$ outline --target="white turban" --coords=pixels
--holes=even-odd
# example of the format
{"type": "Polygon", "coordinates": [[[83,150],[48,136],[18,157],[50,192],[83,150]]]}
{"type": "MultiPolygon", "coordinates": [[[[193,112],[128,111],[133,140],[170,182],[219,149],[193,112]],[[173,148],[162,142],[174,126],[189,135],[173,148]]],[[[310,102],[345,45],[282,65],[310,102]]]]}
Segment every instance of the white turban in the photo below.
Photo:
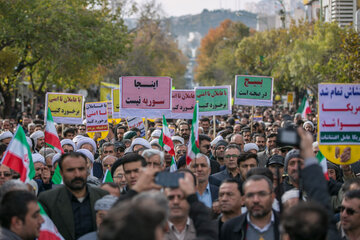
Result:
{"type": "Polygon", "coordinates": [[[78,135],[74,137],[72,141],[76,144],[83,138],[85,137],[81,135],[78,135]]]}
{"type": "Polygon", "coordinates": [[[45,165],[46,165],[44,157],[40,154],[39,153],[35,153],[31,155],[33,156],[32,157],[33,163],[39,162],[44,164],[45,165]]]}
{"type": "Polygon", "coordinates": [[[151,147],[150,143],[146,140],[142,138],[135,138],[132,142],[130,147],[129,148],[127,152],[133,152],[133,147],[136,145],[141,145],[146,148],[149,149],[151,149],[151,147]]]}
{"type": "Polygon", "coordinates": [[[55,163],[60,159],[61,155],[60,153],[57,153],[53,156],[52,161],[52,165],[54,166],[55,163]]]}
{"type": "Polygon", "coordinates": [[[151,135],[151,137],[158,137],[158,139],[161,135],[161,130],[157,129],[153,131],[151,135]]]}
{"type": "Polygon", "coordinates": [[[178,136],[172,136],[171,139],[173,141],[180,141],[182,145],[183,143],[184,145],[184,139],[182,137],[178,136]]]}
{"type": "Polygon", "coordinates": [[[72,140],[68,139],[64,139],[59,143],[61,143],[61,147],[63,147],[65,145],[71,145],[73,148],[75,152],[76,148],[75,144],[72,140]]]}
{"type": "Polygon", "coordinates": [[[217,143],[218,142],[221,140],[223,140],[223,137],[221,135],[217,136],[211,143],[210,142],[211,146],[215,146],[217,143]]]}
{"type": "Polygon", "coordinates": [[[97,148],[95,141],[93,139],[86,137],[84,137],[80,139],[77,144],[77,149],[81,149],[82,145],[87,144],[88,144],[92,145],[94,153],[96,152],[97,148]]]}
{"type": "Polygon", "coordinates": [[[44,132],[40,130],[37,131],[30,135],[30,139],[31,137],[34,141],[34,144],[36,147],[37,143],[37,139],[43,137],[45,137],[44,132]]]}
{"type": "Polygon", "coordinates": [[[93,164],[94,162],[94,156],[89,150],[85,149],[80,149],[75,152],[78,152],[84,154],[93,164]]]}
{"type": "Polygon", "coordinates": [[[10,131],[6,131],[0,134],[0,141],[8,138],[12,138],[13,136],[13,135],[10,131]]]}
{"type": "Polygon", "coordinates": [[[259,150],[258,146],[254,143],[248,143],[244,145],[244,152],[249,152],[247,151],[254,150],[259,151],[259,150]]]}

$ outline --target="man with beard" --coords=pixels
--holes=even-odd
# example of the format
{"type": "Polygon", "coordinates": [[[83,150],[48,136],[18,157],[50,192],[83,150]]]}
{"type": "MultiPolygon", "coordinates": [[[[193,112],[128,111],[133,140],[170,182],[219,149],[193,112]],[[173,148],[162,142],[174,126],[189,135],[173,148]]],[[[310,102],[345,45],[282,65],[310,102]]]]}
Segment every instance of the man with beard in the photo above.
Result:
{"type": "Polygon", "coordinates": [[[41,193],[39,197],[39,201],[42,205],[47,214],[52,220],[57,227],[62,236],[66,239],[77,239],[85,234],[96,230],[96,225],[94,207],[95,202],[109,192],[104,191],[86,184],[87,172],[87,162],[86,158],[82,153],[76,152],[70,152],[61,156],[59,162],[60,172],[62,176],[64,184],[63,186],[41,193]]]}
{"type": "Polygon", "coordinates": [[[277,213],[272,210],[272,206],[275,196],[273,190],[272,183],[266,176],[258,175],[253,175],[247,179],[243,186],[244,198],[244,202],[248,212],[225,222],[222,228],[220,239],[232,240],[233,239],[279,239],[280,235],[278,230],[279,220],[277,213]]]}
{"type": "Polygon", "coordinates": [[[276,140],[277,134],[273,133],[267,136],[266,144],[266,148],[264,151],[257,153],[259,162],[259,167],[265,167],[267,162],[271,155],[271,150],[275,148],[276,148],[276,140]]]}
{"type": "Polygon", "coordinates": [[[294,149],[290,151],[286,154],[285,161],[285,170],[288,174],[288,176],[284,181],[284,191],[287,191],[293,188],[299,188],[299,164],[301,169],[305,168],[304,167],[304,159],[301,157],[300,152],[298,149],[294,149]]]}
{"type": "Polygon", "coordinates": [[[340,207],[340,229],[342,237],[342,239],[350,239],[348,240],[358,239],[360,231],[360,190],[351,190],[353,191],[346,192],[344,198],[340,207]]]}
{"type": "Polygon", "coordinates": [[[265,145],[265,136],[261,134],[255,134],[254,137],[254,141],[257,146],[258,146],[259,150],[259,152],[260,152],[264,151],[266,146],[265,145]]]}
{"type": "Polygon", "coordinates": [[[184,140],[186,142],[184,142],[186,145],[189,139],[190,133],[190,127],[188,123],[184,121],[183,121],[179,123],[179,127],[178,130],[180,135],[184,140]]]}

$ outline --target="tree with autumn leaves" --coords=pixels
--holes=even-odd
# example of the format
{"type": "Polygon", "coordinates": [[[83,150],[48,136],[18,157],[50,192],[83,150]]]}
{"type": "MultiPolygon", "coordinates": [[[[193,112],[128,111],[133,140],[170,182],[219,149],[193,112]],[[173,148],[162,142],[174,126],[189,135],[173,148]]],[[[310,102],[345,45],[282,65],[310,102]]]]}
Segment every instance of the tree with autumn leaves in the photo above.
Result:
{"type": "Polygon", "coordinates": [[[301,22],[292,24],[289,29],[275,29],[263,32],[257,32],[251,31],[245,27],[240,30],[230,27],[241,24],[225,20],[220,26],[209,31],[208,35],[204,37],[199,50],[198,61],[198,66],[196,70],[196,81],[201,85],[207,85],[212,84],[217,85],[230,84],[234,82],[234,75],[239,74],[273,76],[275,80],[275,92],[282,93],[289,91],[309,89],[316,93],[318,82],[360,82],[360,36],[351,27],[342,29],[335,23],[324,23],[320,22],[312,23],[301,22]],[[239,36],[231,42],[227,36],[239,36]]]}

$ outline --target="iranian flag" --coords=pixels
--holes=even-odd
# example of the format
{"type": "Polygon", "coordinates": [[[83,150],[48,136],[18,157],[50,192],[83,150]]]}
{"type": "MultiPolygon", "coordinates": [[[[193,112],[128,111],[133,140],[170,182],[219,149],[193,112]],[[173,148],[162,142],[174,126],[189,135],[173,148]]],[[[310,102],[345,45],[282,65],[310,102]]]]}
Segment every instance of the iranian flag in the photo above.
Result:
{"type": "Polygon", "coordinates": [[[199,147],[199,143],[198,124],[198,103],[196,103],[195,106],[193,113],[192,125],[191,127],[190,138],[188,142],[186,159],[186,163],[189,167],[190,162],[195,159],[196,154],[200,153],[199,147]]]}
{"type": "Polygon", "coordinates": [[[26,136],[22,126],[18,125],[15,133],[13,138],[8,146],[3,158],[2,163],[20,174],[20,181],[26,182],[30,181],[35,175],[35,171],[34,166],[32,159],[32,154],[26,138],[26,136]]]}
{"type": "Polygon", "coordinates": [[[326,159],[320,151],[319,151],[316,156],[316,159],[317,157],[319,163],[322,168],[322,169],[325,179],[329,181],[328,171],[327,167],[327,163],[326,159]]]}
{"type": "Polygon", "coordinates": [[[175,154],[173,141],[171,140],[171,136],[167,122],[164,115],[163,116],[163,125],[161,135],[159,141],[160,146],[162,146],[170,155],[174,156],[175,154]]]}
{"type": "Polygon", "coordinates": [[[39,235],[38,240],[60,240],[64,239],[58,231],[55,225],[52,221],[48,216],[42,207],[40,203],[38,203],[38,204],[40,208],[40,213],[44,221],[41,226],[39,235]]]}
{"type": "Polygon", "coordinates": [[[302,100],[302,102],[298,110],[297,109],[297,113],[301,113],[302,114],[302,118],[305,119],[307,118],[307,114],[311,113],[311,109],[310,108],[309,103],[306,97],[305,96],[302,100]]]}
{"type": "Polygon", "coordinates": [[[52,183],[55,184],[63,184],[63,180],[61,174],[60,175],[60,170],[59,163],[56,168],[52,177],[52,183]]]}
{"type": "Polygon", "coordinates": [[[50,108],[48,108],[47,115],[45,133],[45,142],[49,147],[53,149],[57,152],[63,154],[64,152],[62,148],[55,126],[52,116],[50,108]]]}
{"type": "Polygon", "coordinates": [[[174,156],[172,156],[172,159],[170,167],[170,172],[176,172],[177,171],[177,167],[176,162],[174,156]]]}
{"type": "Polygon", "coordinates": [[[107,169],[104,176],[103,181],[103,183],[109,182],[113,182],[113,177],[112,179],[111,172],[108,170],[110,169],[107,169]]]}

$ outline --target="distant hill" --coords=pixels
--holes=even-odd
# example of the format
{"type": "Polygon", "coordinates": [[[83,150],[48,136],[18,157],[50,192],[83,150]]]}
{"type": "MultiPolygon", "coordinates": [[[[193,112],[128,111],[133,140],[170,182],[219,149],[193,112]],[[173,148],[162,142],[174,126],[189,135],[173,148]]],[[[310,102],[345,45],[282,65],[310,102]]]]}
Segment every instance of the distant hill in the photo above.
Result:
{"type": "Polygon", "coordinates": [[[204,9],[202,13],[195,15],[186,15],[178,17],[172,17],[168,18],[170,26],[169,26],[171,33],[175,36],[188,35],[189,32],[199,32],[203,37],[207,34],[210,28],[214,28],[220,25],[220,23],[226,19],[229,19],[233,21],[239,21],[251,28],[256,28],[256,19],[257,15],[246,11],[238,11],[234,12],[227,10],[219,10],[209,11],[204,9]]]}

